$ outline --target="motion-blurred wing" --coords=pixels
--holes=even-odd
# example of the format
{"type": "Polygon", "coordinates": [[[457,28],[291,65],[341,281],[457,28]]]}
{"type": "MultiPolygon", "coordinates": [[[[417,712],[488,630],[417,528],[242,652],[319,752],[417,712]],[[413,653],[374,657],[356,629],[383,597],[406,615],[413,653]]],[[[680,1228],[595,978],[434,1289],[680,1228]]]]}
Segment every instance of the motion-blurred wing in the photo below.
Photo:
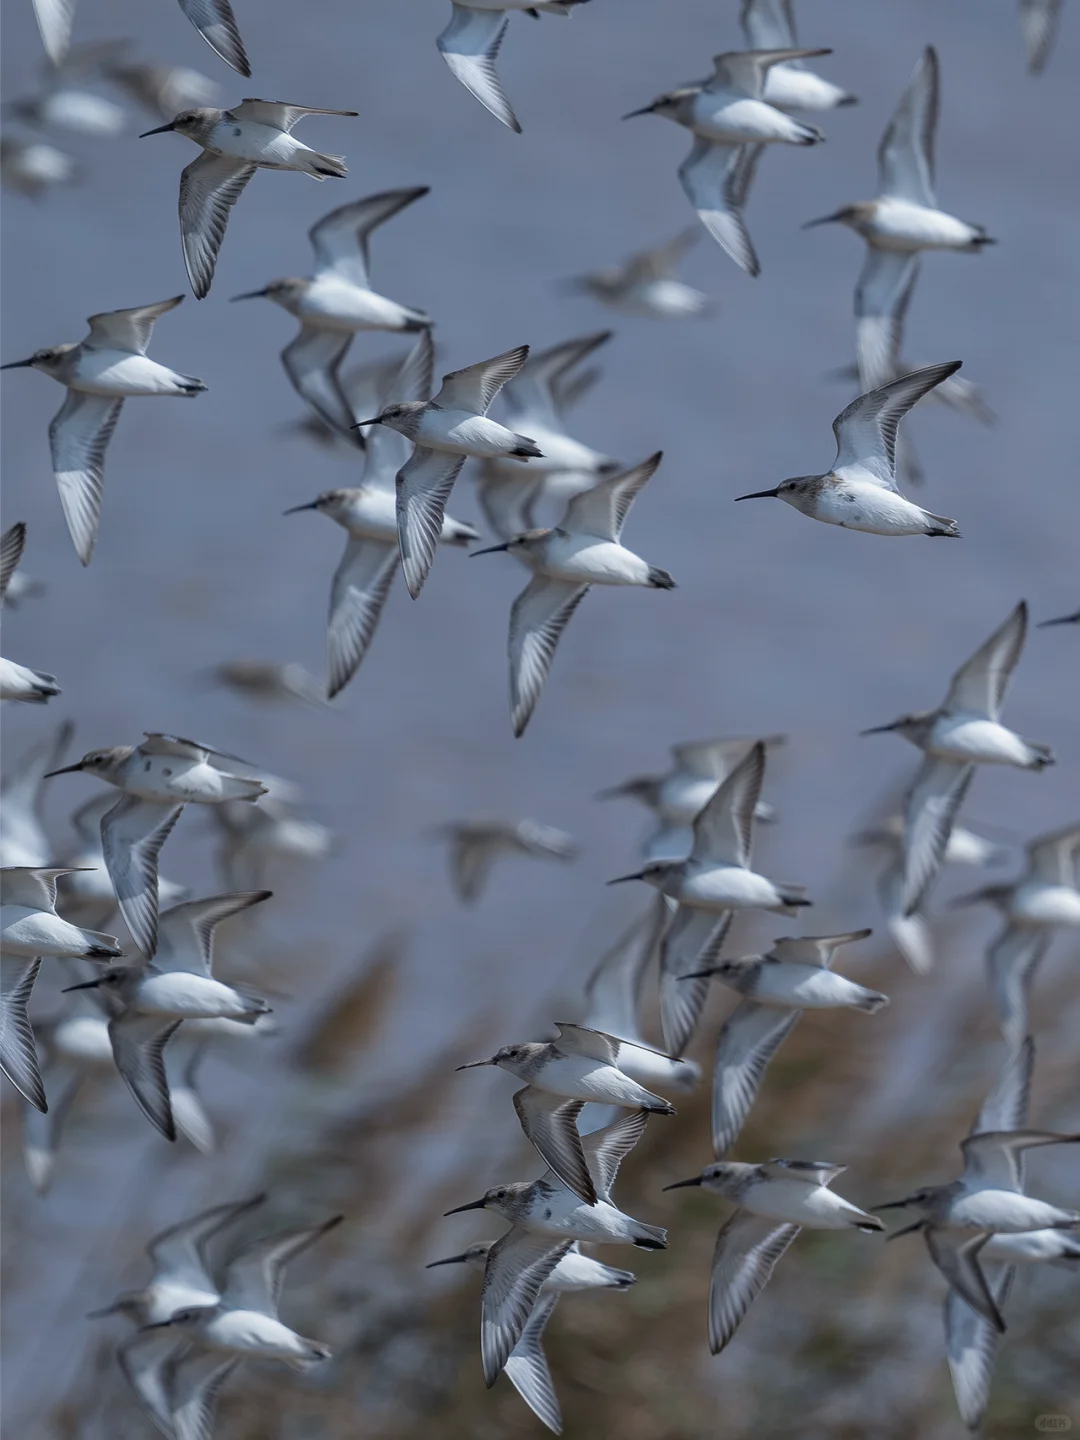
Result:
{"type": "Polygon", "coordinates": [[[89,564],[97,537],[102,500],[104,457],[123,407],[123,398],[110,398],[69,390],[62,406],[49,425],[49,436],[53,468],[64,516],[78,557],[84,565],[89,564]]]}

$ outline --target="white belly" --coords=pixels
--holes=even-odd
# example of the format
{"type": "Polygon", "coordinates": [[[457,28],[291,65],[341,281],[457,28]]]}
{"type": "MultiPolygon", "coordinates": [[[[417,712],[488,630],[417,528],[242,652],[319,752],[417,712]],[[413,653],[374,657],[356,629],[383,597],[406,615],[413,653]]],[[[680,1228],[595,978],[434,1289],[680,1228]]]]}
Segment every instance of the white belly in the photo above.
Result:
{"type": "Polygon", "coordinates": [[[808,70],[797,69],[782,63],[770,68],[765,77],[763,99],[769,104],[779,108],[812,112],[825,112],[836,108],[846,97],[846,91],[808,70]]]}
{"type": "Polygon", "coordinates": [[[953,716],[944,716],[935,723],[926,747],[927,753],[943,758],[965,762],[1007,764],[1025,766],[1031,760],[1028,748],[1021,738],[1007,728],[988,718],[962,714],[953,716]]]}
{"type": "Polygon", "coordinates": [[[551,577],[584,584],[621,585],[647,585],[650,568],[646,562],[616,543],[591,537],[569,537],[566,541],[559,536],[553,538],[544,553],[543,572],[551,577]]]}
{"type": "Polygon", "coordinates": [[[865,237],[879,248],[903,251],[930,249],[969,249],[978,233],[968,224],[944,212],[894,198],[884,197],[878,201],[874,215],[864,228],[865,237]]]}
{"type": "Polygon", "coordinates": [[[819,493],[814,518],[823,522],[854,530],[891,536],[904,535],[924,535],[929,524],[922,510],[897,493],[879,486],[845,480],[838,484],[826,484],[819,493]]]}
{"type": "Polygon", "coordinates": [[[469,455],[478,458],[491,458],[510,454],[519,446],[515,433],[487,417],[473,415],[466,412],[444,410],[425,414],[419,438],[420,445],[449,453],[469,455]]]}
{"type": "Polygon", "coordinates": [[[60,1023],[53,1032],[50,1043],[54,1050],[68,1059],[80,1064],[111,1067],[114,1063],[107,1021],[103,1018],[86,1015],[73,1017],[60,1023]]]}
{"type": "Polygon", "coordinates": [[[197,1018],[235,1018],[248,1010],[238,993],[214,979],[182,972],[171,972],[158,975],[149,975],[139,984],[137,1004],[141,1013],[197,1018]]]}
{"type": "Polygon", "coordinates": [[[695,133],[707,139],[735,144],[785,142],[798,144],[803,127],[770,105],[752,98],[727,99],[703,92],[694,99],[693,128],[695,133]]]}
{"type": "Polygon", "coordinates": [[[1009,918],[1027,924],[1045,926],[1080,926],[1080,891],[1067,886],[1036,883],[1021,886],[1013,895],[1009,918]]]}
{"type": "Polygon", "coordinates": [[[362,330],[397,330],[403,328],[409,318],[409,313],[397,303],[372,291],[354,286],[331,273],[316,278],[304,293],[298,308],[298,317],[321,327],[351,332],[362,330]]]}
{"type": "Polygon", "coordinates": [[[734,909],[771,909],[779,907],[781,900],[773,883],[764,877],[740,867],[727,866],[693,872],[686,877],[678,897],[683,902],[693,907],[719,911],[734,909]]]}
{"type": "Polygon", "coordinates": [[[176,373],[145,356],[119,351],[84,351],[79,360],[77,375],[70,387],[81,392],[109,396],[177,396],[185,393],[178,380],[176,373]]]}

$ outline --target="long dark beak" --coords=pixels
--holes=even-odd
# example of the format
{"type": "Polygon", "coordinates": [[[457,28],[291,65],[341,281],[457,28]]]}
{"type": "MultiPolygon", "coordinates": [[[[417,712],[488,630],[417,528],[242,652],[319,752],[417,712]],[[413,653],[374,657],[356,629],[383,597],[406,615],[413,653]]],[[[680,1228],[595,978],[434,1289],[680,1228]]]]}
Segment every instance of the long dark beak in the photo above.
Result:
{"type": "Polygon", "coordinates": [[[146,132],[142,132],[138,138],[145,138],[152,135],[171,132],[175,130],[175,122],[170,122],[162,126],[157,127],[146,132]]]}
{"type": "Polygon", "coordinates": [[[894,1202],[885,1202],[869,1207],[873,1214],[883,1209],[902,1208],[906,1208],[910,1203],[908,1199],[904,1199],[894,1202]]]}
{"type": "Polygon", "coordinates": [[[427,1268],[433,1268],[444,1265],[466,1262],[469,1258],[467,1254],[460,1254],[431,1262],[424,1267],[427,1268]]]}
{"type": "Polygon", "coordinates": [[[621,118],[624,121],[630,118],[634,118],[638,116],[649,114],[654,112],[656,107],[655,101],[646,106],[624,114],[621,118]]]}
{"type": "Polygon", "coordinates": [[[15,368],[31,368],[33,363],[31,358],[16,362],[9,362],[0,366],[0,370],[5,370],[15,368]]]}
{"type": "Polygon", "coordinates": [[[105,1317],[119,1312],[121,1308],[119,1301],[107,1307],[87,1312],[85,1318],[92,1319],[105,1317]]]}
{"type": "Polygon", "coordinates": [[[643,871],[612,879],[606,882],[607,886],[644,879],[645,872],[643,871]]]}
{"type": "Polygon", "coordinates": [[[804,230],[825,224],[832,223],[838,223],[844,218],[845,211],[838,211],[823,217],[820,217],[804,223],[801,227],[804,230]]]}
{"type": "Polygon", "coordinates": [[[705,969],[677,977],[680,981],[702,978],[710,978],[721,972],[718,967],[711,967],[705,969]]]}
{"type": "Polygon", "coordinates": [[[739,501],[752,498],[779,498],[779,488],[758,492],[752,492],[735,498],[736,502],[739,501]]]}
{"type": "Polygon", "coordinates": [[[673,1183],[664,1187],[663,1190],[668,1191],[679,1188],[684,1188],[701,1186],[703,1183],[703,1178],[699,1175],[688,1179],[673,1183]]]}
{"type": "MultiPolygon", "coordinates": [[[[319,501],[315,501],[288,508],[282,515],[289,515],[306,511],[319,509],[319,501]]],[[[236,297],[240,299],[245,297],[236,297]]]]}
{"type": "Polygon", "coordinates": [[[95,980],[81,983],[68,987],[62,989],[61,993],[69,993],[76,991],[92,988],[97,988],[101,983],[100,978],[95,980]]]}
{"type": "Polygon", "coordinates": [[[887,733],[893,731],[897,728],[898,722],[893,721],[887,724],[867,728],[859,732],[860,737],[879,733],[887,733]]]}
{"type": "Polygon", "coordinates": [[[360,429],[370,425],[381,423],[381,415],[371,419],[355,422],[351,428],[356,429],[360,429]]]}
{"type": "Polygon", "coordinates": [[[455,1067],[456,1071],[466,1070],[470,1068],[477,1068],[494,1065],[495,1061],[491,1059],[488,1059],[477,1062],[471,1062],[455,1067]]]}
{"type": "Polygon", "coordinates": [[[81,772],[84,768],[84,764],[81,761],[74,764],[50,772],[46,772],[42,778],[51,778],[60,774],[81,772]]]}
{"type": "Polygon", "coordinates": [[[264,298],[268,293],[268,288],[264,288],[230,297],[230,303],[251,298],[264,298]]]}
{"type": "Polygon", "coordinates": [[[456,1207],[444,1213],[444,1218],[454,1214],[476,1209],[484,1209],[486,1206],[485,1198],[467,1204],[456,1207]]]}
{"type": "Polygon", "coordinates": [[[162,1328],[168,1328],[174,1324],[171,1319],[160,1322],[156,1322],[140,1327],[140,1332],[150,1331],[162,1328]]]}
{"type": "Polygon", "coordinates": [[[507,552],[510,546],[510,542],[505,542],[494,546],[483,548],[474,552],[470,552],[470,558],[490,553],[503,552],[507,552]]]}
{"type": "MultiPolygon", "coordinates": [[[[924,1229],[926,1225],[926,1221],[921,1219],[885,1237],[887,1241],[891,1241],[902,1236],[920,1231],[924,1229]]],[[[879,1208],[890,1208],[888,1207],[876,1207],[879,1208]]]]}

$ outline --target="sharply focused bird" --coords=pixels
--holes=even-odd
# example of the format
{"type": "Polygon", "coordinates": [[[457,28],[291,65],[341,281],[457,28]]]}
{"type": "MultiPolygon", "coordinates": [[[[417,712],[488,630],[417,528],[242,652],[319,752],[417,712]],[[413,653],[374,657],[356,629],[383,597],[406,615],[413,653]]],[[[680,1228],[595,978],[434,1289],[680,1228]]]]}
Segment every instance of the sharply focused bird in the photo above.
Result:
{"type": "Polygon", "coordinates": [[[40,350],[25,360],[5,364],[0,369],[34,368],[67,387],[65,402],[48,427],[53,468],[66,521],[76,552],[84,565],[89,564],[97,537],[102,502],[105,454],[126,399],[131,396],[192,398],[208,389],[202,380],[181,374],[148,358],[147,352],[156,319],[180,305],[183,295],[153,304],[89,316],[90,332],[82,342],[61,344],[40,350]]]}
{"type": "Polygon", "coordinates": [[[369,239],[374,230],[430,191],[426,186],[379,193],[339,207],[315,223],[308,232],[317,262],[312,277],[287,277],[232,299],[268,298],[300,320],[300,331],[280,357],[292,385],[326,424],[353,443],[364,444],[349,399],[339,382],[338,371],[356,334],[361,331],[414,331],[428,329],[433,322],[423,311],[407,307],[370,289],[369,239]]]}

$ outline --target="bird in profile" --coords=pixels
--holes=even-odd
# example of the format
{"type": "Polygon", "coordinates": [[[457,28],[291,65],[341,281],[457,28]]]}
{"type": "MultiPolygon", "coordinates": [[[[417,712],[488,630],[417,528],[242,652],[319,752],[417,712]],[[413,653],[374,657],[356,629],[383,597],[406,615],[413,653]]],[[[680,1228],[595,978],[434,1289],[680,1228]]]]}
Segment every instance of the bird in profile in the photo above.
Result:
{"type": "Polygon", "coordinates": [[[1038,772],[1055,762],[1047,745],[1028,741],[999,722],[1009,683],[1025,643],[1028,617],[1027,602],[1021,601],[1005,621],[955,673],[943,703],[933,710],[909,714],[885,725],[871,727],[862,734],[897,732],[921,750],[925,758],[908,791],[904,809],[902,909],[905,915],[916,911],[938,873],[955,820],[979,764],[1003,764],[1038,772]]]}
{"type": "Polygon", "coordinates": [[[919,1212],[918,1220],[887,1237],[892,1240],[921,1230],[931,1257],[959,1298],[998,1334],[1005,1333],[1005,1323],[981,1265],[980,1254],[993,1236],[1045,1230],[1072,1230],[1080,1224],[1080,1212],[1026,1196],[1023,1181],[1023,1157],[1026,1150],[1051,1145],[1080,1143],[1080,1134],[1064,1134],[1027,1128],[1027,1113],[1034,1049],[1030,1036],[1010,1056],[960,1148],[965,1162],[961,1177],[949,1183],[923,1188],[901,1200],[875,1205],[873,1209],[911,1209],[919,1212]]]}
{"type": "Polygon", "coordinates": [[[486,886],[495,860],[502,855],[521,855],[532,858],[550,858],[568,861],[577,858],[578,848],[572,836],[561,830],[527,819],[516,822],[478,819],[448,822],[433,829],[432,836],[446,840],[449,846],[450,875],[455,891],[462,903],[471,904],[477,901],[486,886]]]}
{"type": "MultiPolygon", "coordinates": [[[[42,704],[61,693],[55,676],[34,670],[0,657],[0,699],[42,704]]],[[[19,521],[0,536],[0,604],[4,600],[21,559],[25,545],[26,533],[25,523],[19,521]]]]}
{"type": "Polygon", "coordinates": [[[622,545],[621,534],[632,504],[659,466],[663,452],[658,452],[640,465],[607,479],[571,499],[557,527],[531,530],[501,544],[472,552],[476,555],[507,551],[533,572],[533,578],[511,607],[509,642],[511,718],[515,737],[521,737],[534,710],[552,664],[559,639],[570,618],[592,585],[633,586],[671,590],[676,584],[667,572],[645,561],[622,545]]]}
{"type": "Polygon", "coordinates": [[[356,416],[337,375],[355,335],[362,330],[404,332],[427,329],[433,322],[424,312],[405,306],[374,291],[370,285],[369,241],[377,228],[430,191],[424,186],[379,193],[337,208],[316,222],[308,232],[316,262],[313,276],[278,279],[261,288],[236,296],[232,299],[268,298],[300,321],[300,331],[280,355],[291,384],[329,427],[355,444],[363,445],[363,433],[355,428],[356,416]]]}
{"type": "Polygon", "coordinates": [[[402,567],[409,593],[415,600],[426,579],[443,532],[445,506],[465,458],[522,460],[543,455],[533,438],[515,432],[487,417],[487,412],[500,390],[519,373],[529,356],[529,347],[524,345],[443,376],[441,388],[432,400],[418,399],[385,404],[377,416],[357,423],[359,427],[383,425],[414,442],[412,457],[399,469],[396,480],[396,515],[402,567]]]}
{"type": "Polygon", "coordinates": [[[779,64],[832,53],[824,49],[786,49],[727,52],[713,57],[714,75],[704,82],[683,86],[626,115],[624,119],[646,114],[663,116],[691,131],[695,144],[679,170],[680,181],[701,222],[716,241],[745,272],[755,277],[761,268],[741,214],[763,146],[777,142],[809,147],[825,139],[821,132],[767,103],[763,96],[768,70],[779,64]]]}
{"type": "Polygon", "coordinates": [[[718,955],[735,910],[758,909],[792,916],[809,904],[801,886],[776,883],[751,869],[754,817],[765,773],[765,745],[760,740],[720,785],[693,822],[693,848],[686,859],[651,859],[643,869],[608,883],[642,880],[678,904],[661,946],[660,971],[661,1018],[666,1050],[681,1057],[701,1016],[710,982],[699,974],[718,955]]]}
{"type": "Polygon", "coordinates": [[[1033,977],[1057,929],[1080,929],[1080,825],[1074,824],[1030,841],[1026,847],[1026,870],[1019,878],[1009,883],[988,886],[954,901],[954,905],[988,902],[1000,910],[1005,926],[989,947],[986,958],[989,985],[1003,1035],[1013,1049],[1020,1047],[1029,1033],[1028,1002],[1033,977]]]}
{"type": "Polygon", "coordinates": [[[878,151],[879,193],[875,199],[848,205],[827,216],[808,222],[804,229],[828,223],[842,223],[864,238],[868,250],[855,292],[856,350],[861,389],[871,390],[892,379],[892,362],[901,349],[903,320],[917,274],[920,252],[935,249],[976,253],[993,242],[983,226],[967,223],[939,209],[934,186],[934,145],[940,105],[939,61],[933,47],[926,48],[883,136],[878,151]]]}
{"type": "Polygon", "coordinates": [[[302,1372],[331,1358],[332,1351],[326,1344],[300,1335],[279,1319],[278,1307],[285,1266],[342,1222],[340,1214],[318,1226],[279,1232],[245,1246],[227,1262],[220,1297],[215,1303],[199,1303],[175,1310],[170,1317],[144,1328],[143,1336],[163,1336],[164,1351],[151,1347],[146,1362],[129,1376],[137,1393],[157,1394],[165,1400],[171,1434],[201,1440],[211,1430],[219,1390],[241,1360],[279,1360],[302,1372]]]}
{"type": "MultiPolygon", "coordinates": [[[[377,424],[367,431],[361,485],[322,492],[314,501],[289,508],[286,515],[311,511],[327,516],[347,532],[346,546],[332,580],[327,633],[327,696],[332,699],[351,681],[370,647],[399,564],[396,477],[409,460],[410,442],[399,431],[377,424]]],[[[425,329],[408,355],[388,375],[373,376],[374,403],[379,406],[421,400],[430,395],[433,381],[434,350],[429,331],[425,329]]],[[[443,514],[439,543],[461,547],[479,538],[479,532],[472,526],[443,514]]]]}
{"type": "Polygon", "coordinates": [[[61,344],[36,351],[29,359],[2,365],[0,369],[34,368],[66,387],[66,400],[48,427],[52,462],[64,515],[76,552],[84,565],[89,564],[97,537],[102,502],[105,453],[128,396],[193,398],[208,388],[199,378],[183,375],[148,358],[147,352],[156,319],[182,303],[182,295],[154,304],[89,316],[89,334],[82,342],[61,344]]]}
{"type": "MultiPolygon", "coordinates": [[[[250,66],[233,12],[231,0],[179,0],[181,10],[216,54],[229,66],[245,77],[251,76],[250,66]]],[[[54,66],[61,66],[69,50],[76,0],[33,0],[34,10],[44,47],[54,66]]]]}
{"type": "Polygon", "coordinates": [[[844,528],[893,537],[919,535],[959,538],[958,522],[919,507],[902,495],[896,483],[896,446],[898,425],[915,403],[960,367],[961,361],[927,366],[858,397],[837,416],[832,427],[838,450],[828,473],[788,478],[775,488],[734,497],[739,501],[754,498],[779,498],[809,518],[844,528]]]}
{"type": "Polygon", "coordinates": [[[549,1169],[536,1181],[493,1186],[478,1200],[449,1210],[447,1216],[479,1208],[493,1211],[511,1222],[511,1229],[493,1244],[487,1255],[482,1300],[481,1349],[484,1378],[490,1388],[517,1344],[544,1282],[577,1240],[608,1244],[630,1244],[646,1250],[666,1249],[666,1230],[639,1221],[619,1210],[610,1196],[621,1162],[643,1135],[648,1114],[635,1110],[613,1125],[582,1137],[582,1144],[599,1199],[588,1206],[549,1169]]]}
{"type": "Polygon", "coordinates": [[[678,279],[678,267],[684,255],[697,241],[701,230],[695,228],[682,231],[671,239],[630,256],[620,264],[584,274],[564,283],[567,291],[585,293],[610,308],[626,315],[660,320],[709,317],[716,313],[716,303],[710,296],[678,279]]]}
{"type": "Polygon", "coordinates": [[[348,173],[342,156],[317,153],[292,136],[292,129],[305,116],[314,114],[355,117],[358,112],[316,108],[259,99],[245,99],[234,108],[199,107],[183,110],[167,123],[143,133],[140,138],[163,133],[177,132],[201,147],[203,153],[182,171],[179,195],[180,230],[185,265],[194,295],[201,300],[209,293],[229,214],[258,168],[297,171],[320,181],[327,177],[344,178],[348,173]]]}
{"type": "Polygon", "coordinates": [[[734,1143],[753,1104],[769,1063],[806,1010],[849,1008],[872,1014],[888,1004],[888,997],[834,973],[831,968],[837,949],[866,938],[873,932],[866,930],[819,937],[785,937],[773,942],[767,954],[725,959],[690,974],[683,983],[714,977],[744,997],[727,1018],[719,1036],[714,1064],[712,1100],[712,1129],[715,1158],[721,1159],[734,1143]]]}
{"type": "Polygon", "coordinates": [[[586,1102],[668,1115],[675,1113],[672,1104],[639,1085],[621,1066],[623,1041],[579,1025],[557,1023],[558,1039],[550,1042],[503,1046],[489,1059],[458,1066],[459,1070],[492,1066],[500,1068],[527,1082],[512,1098],[523,1131],[558,1179],[588,1205],[597,1203],[597,1191],[583,1151],[578,1122],[586,1102]]]}
{"type": "Polygon", "coordinates": [[[267,1002],[216,979],[213,974],[213,943],[216,927],[223,921],[269,898],[270,891],[258,891],[213,897],[174,906],[160,916],[158,946],[153,959],[140,964],[112,965],[95,979],[67,987],[68,991],[96,990],[101,994],[110,1017],[108,1032],[117,1069],[143,1113],[167,1140],[175,1140],[176,1134],[163,1051],[181,1021],[226,1019],[253,1025],[270,1010],[267,1002]]]}
{"type": "Polygon", "coordinates": [[[76,763],[57,769],[49,774],[87,773],[121,789],[121,799],[101,818],[104,859],[125,921],[139,950],[148,958],[155,954],[158,936],[158,855],[186,803],[217,805],[233,800],[256,801],[268,788],[259,780],[235,773],[229,766],[245,764],[234,756],[183,737],[148,731],[141,744],[91,751],[76,763]]]}
{"type": "Polygon", "coordinates": [[[515,132],[520,133],[521,127],[506,96],[496,69],[496,62],[509,22],[509,12],[522,11],[538,19],[541,13],[568,16],[583,0],[453,0],[451,21],[437,38],[437,46],[451,72],[490,113],[515,132]]]}
{"type": "Polygon", "coordinates": [[[828,1187],[848,1167],[813,1161],[774,1159],[762,1164],[722,1161],[707,1165],[700,1175],[665,1186],[665,1190],[701,1186],[732,1202],[737,1209],[720,1230],[714,1251],[709,1298],[709,1332],[711,1353],[718,1354],[732,1338],[750,1306],[767,1283],[777,1263],[803,1228],[838,1230],[854,1228],[866,1233],[884,1230],[883,1222],[837,1195],[828,1187]]]}

